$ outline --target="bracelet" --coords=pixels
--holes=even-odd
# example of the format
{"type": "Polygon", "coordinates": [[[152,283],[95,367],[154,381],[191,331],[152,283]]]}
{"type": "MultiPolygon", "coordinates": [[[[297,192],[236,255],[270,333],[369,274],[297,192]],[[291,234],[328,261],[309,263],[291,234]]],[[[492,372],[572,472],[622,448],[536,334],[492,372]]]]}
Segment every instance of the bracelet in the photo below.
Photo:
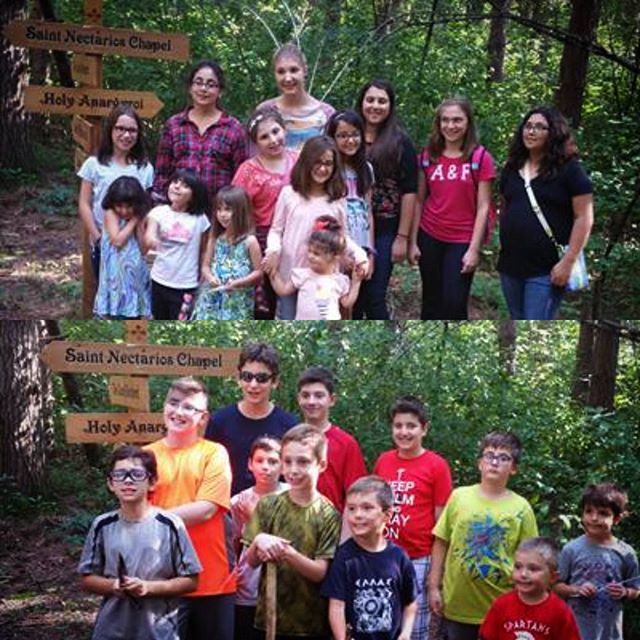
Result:
{"type": "Polygon", "coordinates": [[[408,234],[403,234],[397,233],[396,236],[401,238],[408,239],[408,234]]]}

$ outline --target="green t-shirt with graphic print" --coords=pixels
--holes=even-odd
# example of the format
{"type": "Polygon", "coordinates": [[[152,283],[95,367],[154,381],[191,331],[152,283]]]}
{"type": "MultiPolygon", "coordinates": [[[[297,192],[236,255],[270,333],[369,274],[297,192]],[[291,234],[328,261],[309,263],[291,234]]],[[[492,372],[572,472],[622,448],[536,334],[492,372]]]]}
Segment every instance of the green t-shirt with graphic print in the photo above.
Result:
{"type": "Polygon", "coordinates": [[[453,491],[433,531],[434,535],[449,543],[444,566],[443,587],[444,615],[447,619],[466,624],[481,624],[494,599],[512,588],[511,576],[515,551],[521,541],[538,535],[537,525],[532,508],[526,499],[511,491],[504,498],[492,499],[483,497],[477,485],[461,487],[453,491]]]}
{"type": "MultiPolygon", "coordinates": [[[[328,499],[321,495],[309,505],[303,507],[294,503],[289,496],[289,491],[280,494],[267,496],[259,501],[252,517],[245,529],[241,542],[248,547],[259,533],[267,533],[287,539],[297,551],[311,559],[331,559],[334,555],[339,539],[341,525],[340,516],[328,499]]],[[[329,631],[327,601],[320,595],[319,584],[313,583],[301,575],[286,562],[277,564],[277,633],[283,635],[306,636],[327,635],[329,631]]],[[[262,571],[256,615],[256,628],[265,629],[264,603],[265,599],[266,571],[262,571]]]]}

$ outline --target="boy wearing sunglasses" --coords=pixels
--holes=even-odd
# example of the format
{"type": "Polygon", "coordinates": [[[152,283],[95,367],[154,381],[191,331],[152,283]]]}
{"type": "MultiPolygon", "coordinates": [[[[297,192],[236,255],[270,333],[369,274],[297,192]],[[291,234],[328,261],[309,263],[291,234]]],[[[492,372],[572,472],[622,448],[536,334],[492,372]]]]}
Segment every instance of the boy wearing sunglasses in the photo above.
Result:
{"type": "Polygon", "coordinates": [[[126,638],[134,628],[139,636],[178,640],[178,612],[179,596],[196,588],[201,567],[183,523],[178,516],[151,506],[149,496],[157,481],[157,469],[155,455],[130,444],[116,450],[112,456],[107,482],[109,488],[119,500],[119,509],[99,516],[94,520],[86,540],[78,568],[83,588],[104,597],[94,625],[93,638],[126,638]]]}
{"type": "Polygon", "coordinates": [[[242,399],[215,412],[209,421],[204,438],[223,444],[229,454],[232,472],[232,481],[231,494],[234,495],[254,485],[255,481],[247,466],[252,443],[257,437],[265,435],[281,438],[288,430],[299,422],[295,416],[284,411],[271,401],[271,394],[277,387],[279,380],[279,357],[277,351],[270,345],[263,343],[252,343],[245,346],[241,351],[238,363],[238,384],[242,393],[242,399]]]}

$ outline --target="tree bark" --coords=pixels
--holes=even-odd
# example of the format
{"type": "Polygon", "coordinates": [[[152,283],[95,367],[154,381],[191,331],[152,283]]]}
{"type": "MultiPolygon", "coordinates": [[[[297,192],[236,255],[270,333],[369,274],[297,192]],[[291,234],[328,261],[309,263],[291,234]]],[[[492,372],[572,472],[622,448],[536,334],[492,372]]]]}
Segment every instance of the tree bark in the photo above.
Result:
{"type": "MultiPolygon", "coordinates": [[[[579,127],[586,83],[589,57],[589,49],[567,42],[564,46],[560,69],[559,89],[556,94],[555,101],[557,107],[570,121],[573,127],[579,127]]],[[[569,31],[572,36],[587,44],[593,41],[596,28],[598,23],[601,5],[600,0],[571,0],[572,10],[569,27],[569,31]]]]}
{"type": "MultiPolygon", "coordinates": [[[[31,169],[35,167],[35,158],[32,152],[28,132],[28,119],[24,109],[24,88],[28,81],[28,69],[27,52],[24,48],[12,46],[5,37],[0,34],[0,167],[31,169]]],[[[0,29],[13,20],[25,18],[26,0],[3,0],[0,4],[0,29]]]]}
{"type": "Polygon", "coordinates": [[[15,321],[7,320],[0,324],[0,424],[0,474],[14,478],[19,491],[30,494],[40,491],[44,485],[47,456],[52,444],[53,432],[52,416],[53,404],[51,373],[39,358],[42,342],[47,335],[45,321],[15,321]]]}
{"type": "Polygon", "coordinates": [[[579,334],[576,352],[576,359],[572,389],[572,398],[576,401],[586,405],[589,395],[589,389],[591,378],[593,371],[593,352],[594,332],[593,323],[582,321],[580,324],[579,334]]]}
{"type": "Polygon", "coordinates": [[[598,324],[596,328],[593,356],[593,371],[589,393],[588,405],[595,407],[603,407],[610,410],[614,408],[614,404],[619,344],[619,337],[618,330],[614,327],[598,324]]]}
{"type": "Polygon", "coordinates": [[[504,80],[504,64],[506,45],[506,22],[505,13],[509,10],[510,0],[497,0],[490,23],[490,31],[488,45],[489,62],[488,63],[487,78],[489,82],[500,82],[504,80]]]}
{"type": "Polygon", "coordinates": [[[502,371],[509,376],[515,375],[516,369],[516,323],[512,320],[499,321],[497,329],[499,350],[499,359],[502,371]]]}

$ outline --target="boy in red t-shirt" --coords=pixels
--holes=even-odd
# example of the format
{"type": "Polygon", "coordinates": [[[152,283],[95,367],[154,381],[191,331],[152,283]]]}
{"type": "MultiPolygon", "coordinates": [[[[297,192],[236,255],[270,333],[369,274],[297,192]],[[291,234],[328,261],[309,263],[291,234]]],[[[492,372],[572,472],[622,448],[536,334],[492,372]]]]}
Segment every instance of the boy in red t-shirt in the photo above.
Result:
{"type": "Polygon", "coordinates": [[[479,640],[510,640],[515,637],[525,637],[532,640],[580,640],[580,634],[573,613],[567,604],[551,590],[551,585],[558,579],[558,548],[551,539],[536,536],[523,541],[516,550],[512,576],[515,589],[496,598],[488,612],[479,632],[479,640]]]}
{"type": "Polygon", "coordinates": [[[385,537],[394,542],[406,551],[414,566],[420,588],[418,599],[418,613],[413,627],[412,640],[427,640],[430,616],[426,591],[426,578],[429,572],[433,539],[432,530],[452,490],[451,472],[447,461],[437,454],[423,447],[422,441],[430,427],[423,402],[412,396],[404,396],[395,401],[390,411],[392,437],[396,448],[381,454],[374,467],[374,473],[388,481],[394,492],[394,506],[392,515],[386,526],[385,537]]]}
{"type": "Polygon", "coordinates": [[[298,404],[306,422],[322,431],[328,441],[327,468],[321,473],[318,482],[318,491],[329,499],[342,515],[344,508],[347,489],[358,479],[367,474],[366,466],[359,444],[353,436],[330,422],[329,415],[330,409],[336,404],[335,379],[332,371],[323,367],[310,367],[303,371],[298,380],[298,404]]]}

